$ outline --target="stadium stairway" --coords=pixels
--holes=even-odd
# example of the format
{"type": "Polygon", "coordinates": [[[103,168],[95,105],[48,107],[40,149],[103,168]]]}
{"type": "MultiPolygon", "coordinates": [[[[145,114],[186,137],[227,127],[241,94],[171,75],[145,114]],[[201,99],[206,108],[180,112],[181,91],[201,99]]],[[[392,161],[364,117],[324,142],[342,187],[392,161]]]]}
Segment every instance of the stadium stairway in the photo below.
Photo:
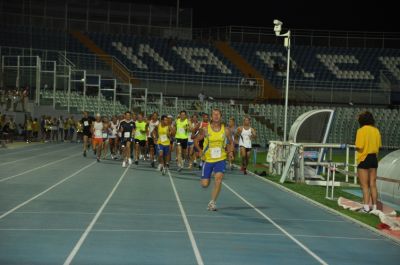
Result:
{"type": "Polygon", "coordinates": [[[252,77],[263,80],[262,88],[263,90],[262,99],[278,99],[281,97],[280,93],[276,88],[272,86],[270,82],[264,78],[264,76],[251,65],[237,52],[226,42],[220,41],[215,41],[215,47],[229,60],[241,71],[244,76],[248,76],[250,73],[252,77]]]}
{"type": "Polygon", "coordinates": [[[138,85],[140,82],[140,80],[134,77],[124,65],[119,62],[114,58],[108,54],[94,43],[91,39],[79,31],[72,31],[70,34],[80,42],[90,51],[95,54],[102,60],[106,63],[111,66],[113,74],[121,80],[126,83],[130,83],[133,85],[138,85]]]}

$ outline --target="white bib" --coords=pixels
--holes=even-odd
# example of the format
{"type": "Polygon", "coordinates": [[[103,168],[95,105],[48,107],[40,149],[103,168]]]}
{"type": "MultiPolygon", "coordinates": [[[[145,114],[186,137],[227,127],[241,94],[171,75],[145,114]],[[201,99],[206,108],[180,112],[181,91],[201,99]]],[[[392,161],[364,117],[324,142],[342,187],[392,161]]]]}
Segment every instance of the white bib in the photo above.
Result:
{"type": "Polygon", "coordinates": [[[89,126],[89,122],[88,121],[84,121],[84,125],[85,127],[89,126]]]}
{"type": "Polygon", "coordinates": [[[160,138],[161,142],[166,142],[168,139],[166,135],[160,135],[160,138]]]}
{"type": "Polygon", "coordinates": [[[97,138],[101,138],[102,136],[102,132],[97,130],[95,132],[95,137],[97,138]]]}
{"type": "Polygon", "coordinates": [[[106,133],[102,133],[102,137],[104,138],[108,138],[108,134],[106,133]]]}
{"type": "Polygon", "coordinates": [[[185,134],[186,132],[185,128],[179,128],[178,131],[179,134],[185,134]]]}
{"type": "Polygon", "coordinates": [[[124,138],[129,138],[130,136],[130,132],[124,132],[124,138]]]}
{"type": "Polygon", "coordinates": [[[221,148],[219,147],[213,147],[215,148],[210,148],[211,157],[212,159],[216,159],[221,158],[221,148]]]}

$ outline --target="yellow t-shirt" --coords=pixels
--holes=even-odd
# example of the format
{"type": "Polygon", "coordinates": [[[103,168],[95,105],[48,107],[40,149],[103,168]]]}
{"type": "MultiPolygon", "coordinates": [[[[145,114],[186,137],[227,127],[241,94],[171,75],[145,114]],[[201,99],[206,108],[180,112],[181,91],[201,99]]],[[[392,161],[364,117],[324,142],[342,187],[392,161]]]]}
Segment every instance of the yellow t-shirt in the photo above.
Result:
{"type": "Polygon", "coordinates": [[[169,127],[167,126],[162,126],[161,123],[158,127],[158,139],[157,144],[160,144],[164,146],[168,146],[170,145],[169,132],[169,127]]]}
{"type": "Polygon", "coordinates": [[[221,128],[219,132],[217,132],[213,131],[210,124],[209,124],[207,128],[207,135],[205,136],[203,152],[204,152],[205,161],[211,163],[218,162],[226,159],[227,156],[225,148],[226,138],[224,125],[221,125],[221,128]]]}
{"type": "Polygon", "coordinates": [[[378,154],[380,146],[382,145],[381,140],[381,136],[379,131],[376,127],[368,125],[365,125],[357,130],[357,132],[355,144],[356,148],[360,149],[360,151],[357,151],[357,164],[358,164],[363,161],[364,161],[368,154],[378,154]]]}

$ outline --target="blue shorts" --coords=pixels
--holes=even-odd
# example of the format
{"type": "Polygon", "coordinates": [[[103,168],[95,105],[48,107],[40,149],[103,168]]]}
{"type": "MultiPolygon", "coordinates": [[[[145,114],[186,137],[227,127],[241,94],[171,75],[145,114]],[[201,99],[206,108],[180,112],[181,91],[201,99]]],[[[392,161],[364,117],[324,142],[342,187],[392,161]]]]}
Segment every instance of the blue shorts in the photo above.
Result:
{"type": "Polygon", "coordinates": [[[162,151],[164,156],[169,154],[169,146],[167,146],[159,144],[158,146],[158,150],[159,152],[162,151]]]}
{"type": "Polygon", "coordinates": [[[187,146],[190,146],[194,145],[194,142],[187,142],[187,146]]]}
{"type": "Polygon", "coordinates": [[[225,173],[225,171],[226,161],[224,160],[221,161],[215,162],[214,163],[206,162],[203,163],[201,180],[202,179],[210,179],[213,172],[214,173],[225,173]]]}

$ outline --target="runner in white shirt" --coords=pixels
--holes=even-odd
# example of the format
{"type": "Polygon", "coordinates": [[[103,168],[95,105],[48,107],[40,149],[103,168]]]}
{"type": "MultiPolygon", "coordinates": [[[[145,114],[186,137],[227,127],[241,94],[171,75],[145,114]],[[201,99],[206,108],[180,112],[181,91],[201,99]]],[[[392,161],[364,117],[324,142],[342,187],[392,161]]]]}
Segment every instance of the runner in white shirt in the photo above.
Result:
{"type": "Polygon", "coordinates": [[[236,138],[239,140],[240,153],[242,161],[242,165],[241,169],[245,175],[246,173],[247,175],[247,168],[249,161],[250,154],[252,146],[252,142],[256,137],[256,133],[254,129],[250,126],[250,117],[246,115],[243,121],[243,126],[240,126],[237,130],[236,138]]]}
{"type": "Polygon", "coordinates": [[[103,120],[103,127],[102,134],[103,140],[102,149],[103,159],[107,159],[106,158],[108,152],[109,140],[109,136],[110,122],[108,118],[106,117],[104,117],[103,120]]]}
{"type": "Polygon", "coordinates": [[[103,142],[103,123],[101,119],[101,115],[98,113],[99,114],[96,114],[95,120],[92,124],[91,126],[92,136],[93,134],[92,140],[93,150],[95,150],[95,154],[97,155],[97,162],[100,162],[101,151],[103,142]]]}
{"type": "Polygon", "coordinates": [[[188,136],[187,153],[188,151],[187,156],[189,159],[189,167],[187,168],[191,169],[196,158],[196,156],[194,150],[194,138],[196,137],[196,133],[198,130],[200,126],[200,123],[199,123],[197,114],[193,114],[191,117],[189,131],[188,136]]]}
{"type": "Polygon", "coordinates": [[[110,122],[109,133],[109,137],[108,135],[110,149],[111,155],[111,159],[116,159],[116,156],[118,144],[118,139],[117,137],[118,133],[119,121],[118,121],[116,116],[113,116],[111,121],[110,122]]]}
{"type": "Polygon", "coordinates": [[[148,136],[147,141],[149,149],[149,152],[151,164],[152,167],[155,167],[156,158],[155,155],[155,144],[153,137],[153,130],[158,127],[159,123],[158,117],[158,113],[156,112],[155,112],[151,115],[151,119],[148,122],[148,136]]]}

